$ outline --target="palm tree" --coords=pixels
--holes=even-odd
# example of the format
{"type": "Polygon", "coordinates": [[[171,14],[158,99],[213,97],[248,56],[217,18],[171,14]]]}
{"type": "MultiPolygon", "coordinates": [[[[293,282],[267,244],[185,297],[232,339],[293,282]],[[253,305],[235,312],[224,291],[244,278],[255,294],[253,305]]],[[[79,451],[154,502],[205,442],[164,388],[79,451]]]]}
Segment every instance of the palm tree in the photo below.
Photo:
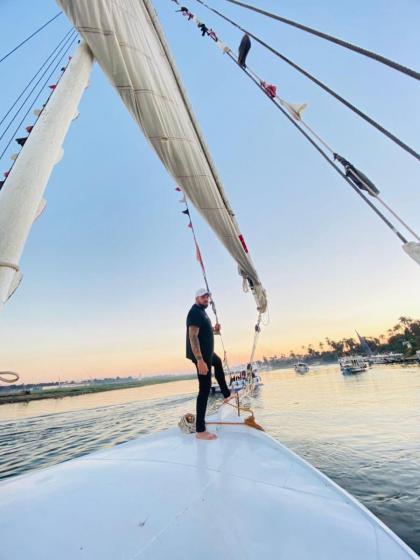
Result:
{"type": "Polygon", "coordinates": [[[400,317],[399,318],[399,322],[406,327],[410,326],[410,324],[414,321],[411,318],[403,316],[402,316],[400,317]]]}
{"type": "Polygon", "coordinates": [[[348,339],[344,339],[344,341],[346,345],[350,351],[351,352],[355,350],[356,344],[353,338],[346,338],[348,339]]]}

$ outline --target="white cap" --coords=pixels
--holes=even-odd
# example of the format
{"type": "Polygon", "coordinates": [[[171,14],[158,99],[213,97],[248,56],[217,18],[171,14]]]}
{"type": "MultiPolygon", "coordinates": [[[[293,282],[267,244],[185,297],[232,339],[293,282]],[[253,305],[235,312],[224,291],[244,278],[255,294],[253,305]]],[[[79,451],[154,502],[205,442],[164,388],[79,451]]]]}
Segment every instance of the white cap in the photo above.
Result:
{"type": "Polygon", "coordinates": [[[196,291],[195,297],[200,297],[206,295],[211,295],[209,291],[210,290],[204,289],[206,288],[202,288],[196,291]]]}

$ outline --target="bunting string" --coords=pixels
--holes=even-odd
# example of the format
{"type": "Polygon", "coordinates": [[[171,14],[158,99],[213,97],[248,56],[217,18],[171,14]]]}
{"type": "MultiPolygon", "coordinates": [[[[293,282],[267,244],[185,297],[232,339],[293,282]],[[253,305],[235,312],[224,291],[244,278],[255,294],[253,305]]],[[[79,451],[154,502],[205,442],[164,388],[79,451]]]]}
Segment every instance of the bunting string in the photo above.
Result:
{"type": "MultiPolygon", "coordinates": [[[[191,215],[187,199],[184,193],[180,187],[176,187],[175,191],[182,193],[182,197],[179,202],[185,205],[185,209],[181,212],[188,217],[188,226],[191,230],[193,238],[196,254],[196,259],[200,266],[205,285],[207,290],[210,295],[210,304],[217,324],[220,324],[218,313],[212,292],[210,288],[204,263],[196,234],[191,215]]],[[[223,359],[224,367],[230,375],[230,370],[227,353],[222,334],[220,331],[218,335],[220,339],[223,352],[223,359]]]]}
{"type": "MultiPolygon", "coordinates": [[[[51,66],[55,63],[51,71],[42,84],[38,92],[12,134],[0,155],[0,160],[2,159],[14,139],[19,146],[23,147],[26,141],[34,126],[29,124],[26,128],[28,136],[16,138],[15,137],[22,125],[37,101],[47,86],[53,75],[62,62],[63,57],[67,55],[68,51],[71,49],[77,38],[77,32],[73,30],[44,71],[10,122],[6,129],[0,137],[2,139],[10,126],[15,120],[23,106],[40,83],[42,79],[47,73],[51,66]]],[[[69,57],[67,64],[61,68],[61,75],[57,82],[48,86],[51,91],[45,103],[43,104],[41,109],[37,109],[32,112],[38,119],[54,92],[57,85],[66,68],[72,57],[69,57]]],[[[9,170],[3,173],[5,180],[0,181],[0,189],[2,188],[13,166],[18,158],[18,154],[13,159],[13,163],[9,170]]]]}
{"type": "MultiPolygon", "coordinates": [[[[259,37],[247,30],[236,22],[214,8],[210,6],[202,0],[194,0],[229,23],[253,39],[274,55],[303,75],[314,83],[369,124],[375,128],[390,140],[415,158],[420,161],[420,154],[383,126],[339,94],[295,62],[278,51],[259,37]]],[[[179,4],[178,0],[171,0],[175,2],[179,4]]]]}
{"type": "Polygon", "coordinates": [[[0,127],[10,114],[14,108],[38,76],[42,71],[51,58],[55,55],[57,51],[60,47],[68,38],[73,32],[71,28],[64,36],[58,44],[44,61],[26,85],[24,89],[20,93],[13,103],[6,112],[0,120],[0,127]]]}
{"type": "MultiPolygon", "coordinates": [[[[78,33],[71,29],[64,37],[50,55],[43,63],[18,97],[2,118],[0,124],[4,122],[18,102],[36,78],[41,73],[38,79],[33,86],[11,118],[9,122],[3,131],[0,136],[0,140],[2,140],[9,129],[18,117],[20,112],[21,112],[49,70],[60,56],[61,59],[63,50],[67,47],[70,41],[75,38],[78,33]],[[45,64],[49,61],[48,65],[45,64]]],[[[41,91],[46,86],[52,74],[49,75],[41,86],[41,91]]]]}
{"type": "MultiPolygon", "coordinates": [[[[379,191],[367,177],[341,156],[306,123],[302,116],[307,104],[292,104],[283,99],[278,95],[276,86],[265,81],[254,71],[246,65],[246,59],[251,47],[249,36],[245,34],[239,47],[238,58],[233,54],[231,49],[217,38],[213,39],[221,43],[220,47],[237,65],[265,94],[288,119],[318,151],[326,160],[344,179],[353,189],[372,209],[403,243],[407,243],[407,239],[390,221],[361,191],[365,191],[374,198],[408,231],[418,240],[420,239],[418,235],[406,222],[379,197],[379,191]],[[344,173],[334,162],[340,162],[344,168],[344,173]],[[319,144],[331,154],[331,160],[319,144]]],[[[185,7],[181,7],[181,12],[184,16],[188,16],[188,21],[192,21],[199,27],[204,24],[185,7]]],[[[178,0],[172,0],[175,4],[180,5],[178,0]]],[[[245,252],[247,247],[241,239],[245,252]]],[[[204,6],[209,7],[199,0],[204,6]]]]}

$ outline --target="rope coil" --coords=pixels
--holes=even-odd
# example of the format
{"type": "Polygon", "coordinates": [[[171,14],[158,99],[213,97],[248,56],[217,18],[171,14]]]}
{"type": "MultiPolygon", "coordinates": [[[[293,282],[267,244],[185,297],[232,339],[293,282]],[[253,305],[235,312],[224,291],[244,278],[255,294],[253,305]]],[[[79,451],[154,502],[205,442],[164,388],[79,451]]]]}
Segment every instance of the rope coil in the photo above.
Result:
{"type": "MultiPolygon", "coordinates": [[[[250,415],[245,418],[243,422],[235,422],[213,421],[206,421],[206,425],[245,426],[261,431],[265,431],[263,427],[256,422],[254,413],[252,409],[248,407],[238,405],[234,405],[228,402],[224,403],[225,404],[231,406],[237,410],[240,417],[240,411],[250,413],[250,415]]],[[[191,413],[186,413],[179,419],[178,425],[183,433],[188,434],[196,433],[196,416],[191,413]]]]}
{"type": "Polygon", "coordinates": [[[17,373],[9,371],[0,371],[0,381],[10,384],[14,383],[18,381],[20,377],[17,373]]]}

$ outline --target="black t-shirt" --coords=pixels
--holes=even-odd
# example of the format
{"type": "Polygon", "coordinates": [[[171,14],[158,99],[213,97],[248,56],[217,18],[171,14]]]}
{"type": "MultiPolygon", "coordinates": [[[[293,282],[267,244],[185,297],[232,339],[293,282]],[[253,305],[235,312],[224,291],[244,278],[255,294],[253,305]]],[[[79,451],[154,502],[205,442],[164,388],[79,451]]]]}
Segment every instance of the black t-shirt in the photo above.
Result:
{"type": "Polygon", "coordinates": [[[204,307],[194,304],[191,308],[188,314],[186,324],[187,328],[186,339],[186,357],[192,361],[196,361],[194,354],[192,351],[188,330],[189,325],[199,327],[199,332],[198,337],[203,358],[207,362],[211,361],[214,350],[214,335],[212,325],[210,319],[207,314],[204,307]]]}

